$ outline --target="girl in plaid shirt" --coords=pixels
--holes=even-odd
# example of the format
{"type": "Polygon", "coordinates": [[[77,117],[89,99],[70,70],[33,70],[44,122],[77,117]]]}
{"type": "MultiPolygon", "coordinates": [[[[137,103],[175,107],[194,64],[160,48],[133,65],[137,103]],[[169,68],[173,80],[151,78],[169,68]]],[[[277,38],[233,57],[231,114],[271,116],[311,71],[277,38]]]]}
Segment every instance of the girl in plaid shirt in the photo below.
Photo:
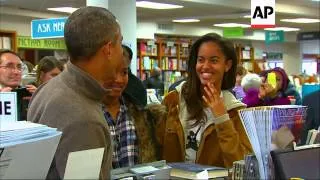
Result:
{"type": "Polygon", "coordinates": [[[108,124],[113,142],[113,157],[112,164],[113,168],[128,167],[140,163],[152,162],[158,160],[157,144],[154,132],[155,124],[158,118],[164,117],[165,107],[161,105],[151,105],[154,107],[145,108],[137,104],[128,93],[123,93],[128,83],[128,78],[129,66],[131,58],[129,48],[124,46],[124,60],[122,66],[117,69],[117,74],[116,78],[104,83],[104,87],[108,89],[112,89],[112,92],[105,96],[103,109],[105,118],[108,124]]]}

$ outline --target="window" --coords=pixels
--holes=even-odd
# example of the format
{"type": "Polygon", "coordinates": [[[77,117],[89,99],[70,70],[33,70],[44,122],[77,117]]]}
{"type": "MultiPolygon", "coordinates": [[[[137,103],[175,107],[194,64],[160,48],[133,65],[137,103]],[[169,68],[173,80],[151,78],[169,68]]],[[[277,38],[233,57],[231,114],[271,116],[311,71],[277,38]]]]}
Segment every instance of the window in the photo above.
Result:
{"type": "Polygon", "coordinates": [[[308,75],[312,75],[317,74],[317,62],[313,59],[303,59],[302,64],[302,72],[304,72],[308,75]]]}

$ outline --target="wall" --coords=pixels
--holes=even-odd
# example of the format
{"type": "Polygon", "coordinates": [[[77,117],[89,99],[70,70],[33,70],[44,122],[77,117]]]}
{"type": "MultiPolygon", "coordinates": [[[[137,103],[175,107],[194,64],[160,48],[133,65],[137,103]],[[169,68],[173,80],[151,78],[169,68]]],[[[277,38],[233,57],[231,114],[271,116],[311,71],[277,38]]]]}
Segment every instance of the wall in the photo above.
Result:
{"type": "Polygon", "coordinates": [[[301,65],[302,61],[300,51],[300,46],[298,42],[292,42],[278,43],[267,45],[262,41],[252,41],[252,45],[257,51],[257,49],[265,52],[278,52],[283,54],[283,58],[284,68],[289,75],[294,74],[300,74],[301,72],[301,65]]]}
{"type": "Polygon", "coordinates": [[[28,17],[16,16],[12,15],[8,15],[0,14],[0,29],[3,30],[10,30],[17,31],[17,34],[20,36],[31,36],[31,30],[30,25],[32,18],[28,17]]]}
{"type": "MultiPolygon", "coordinates": [[[[282,52],[284,55],[284,66],[288,73],[289,74],[295,74],[300,73],[301,65],[301,58],[303,53],[308,54],[319,54],[320,44],[319,40],[307,41],[303,41],[299,43],[302,45],[296,44],[296,33],[286,33],[285,37],[286,41],[284,44],[272,44],[268,46],[264,44],[264,32],[260,31],[255,31],[250,33],[246,37],[235,40],[241,43],[246,44],[250,44],[257,49],[269,52],[282,52]]],[[[222,35],[222,30],[214,28],[215,27],[209,28],[191,26],[183,24],[175,24],[168,29],[159,29],[157,24],[153,22],[137,22],[137,38],[153,39],[155,33],[164,34],[188,35],[191,36],[200,36],[204,34],[214,32],[222,35]]],[[[32,19],[37,17],[11,15],[5,14],[0,13],[0,29],[7,30],[17,30],[18,35],[25,36],[30,36],[31,32],[30,29],[30,23],[32,19]]],[[[42,12],[41,16],[45,17],[47,15],[42,12]]]]}
{"type": "MultiPolygon", "coordinates": [[[[154,34],[165,34],[176,35],[197,36],[201,36],[207,33],[211,33],[214,32],[218,34],[222,35],[223,33],[222,29],[203,27],[192,26],[184,24],[178,24],[176,23],[172,25],[169,29],[160,29],[158,28],[158,24],[154,22],[146,22],[142,21],[144,22],[138,22],[137,25],[137,38],[148,39],[152,39],[154,38],[154,34]]],[[[265,37],[265,32],[263,31],[255,31],[247,30],[247,32],[244,37],[239,38],[237,39],[248,40],[260,40],[264,41],[265,37]]],[[[289,32],[291,33],[285,33],[285,41],[288,42],[296,42],[296,33],[289,32]]]]}
{"type": "Polygon", "coordinates": [[[320,41],[319,39],[317,40],[308,40],[300,41],[300,46],[302,55],[303,54],[320,54],[320,41]]]}

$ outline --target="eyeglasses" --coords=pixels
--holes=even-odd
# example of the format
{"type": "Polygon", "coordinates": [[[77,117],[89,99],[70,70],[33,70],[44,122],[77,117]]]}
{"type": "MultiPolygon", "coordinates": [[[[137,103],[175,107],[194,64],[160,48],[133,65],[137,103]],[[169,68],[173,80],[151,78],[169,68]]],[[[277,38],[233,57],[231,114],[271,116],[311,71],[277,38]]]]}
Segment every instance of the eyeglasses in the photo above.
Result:
{"type": "Polygon", "coordinates": [[[6,70],[14,71],[15,70],[19,72],[23,71],[22,70],[22,66],[20,65],[14,66],[16,65],[8,65],[4,66],[0,66],[0,68],[4,68],[6,70]]]}

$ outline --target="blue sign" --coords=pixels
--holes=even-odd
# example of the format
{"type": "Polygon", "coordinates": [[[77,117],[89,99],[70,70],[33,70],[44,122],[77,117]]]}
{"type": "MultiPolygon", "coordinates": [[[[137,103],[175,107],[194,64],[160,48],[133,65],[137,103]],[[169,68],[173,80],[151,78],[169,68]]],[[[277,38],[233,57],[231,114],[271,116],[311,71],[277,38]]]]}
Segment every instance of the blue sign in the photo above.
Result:
{"type": "Polygon", "coordinates": [[[33,20],[31,22],[31,35],[32,39],[36,39],[53,38],[59,38],[64,37],[64,26],[67,19],[67,17],[64,17],[62,18],[43,19],[33,20]]]}

